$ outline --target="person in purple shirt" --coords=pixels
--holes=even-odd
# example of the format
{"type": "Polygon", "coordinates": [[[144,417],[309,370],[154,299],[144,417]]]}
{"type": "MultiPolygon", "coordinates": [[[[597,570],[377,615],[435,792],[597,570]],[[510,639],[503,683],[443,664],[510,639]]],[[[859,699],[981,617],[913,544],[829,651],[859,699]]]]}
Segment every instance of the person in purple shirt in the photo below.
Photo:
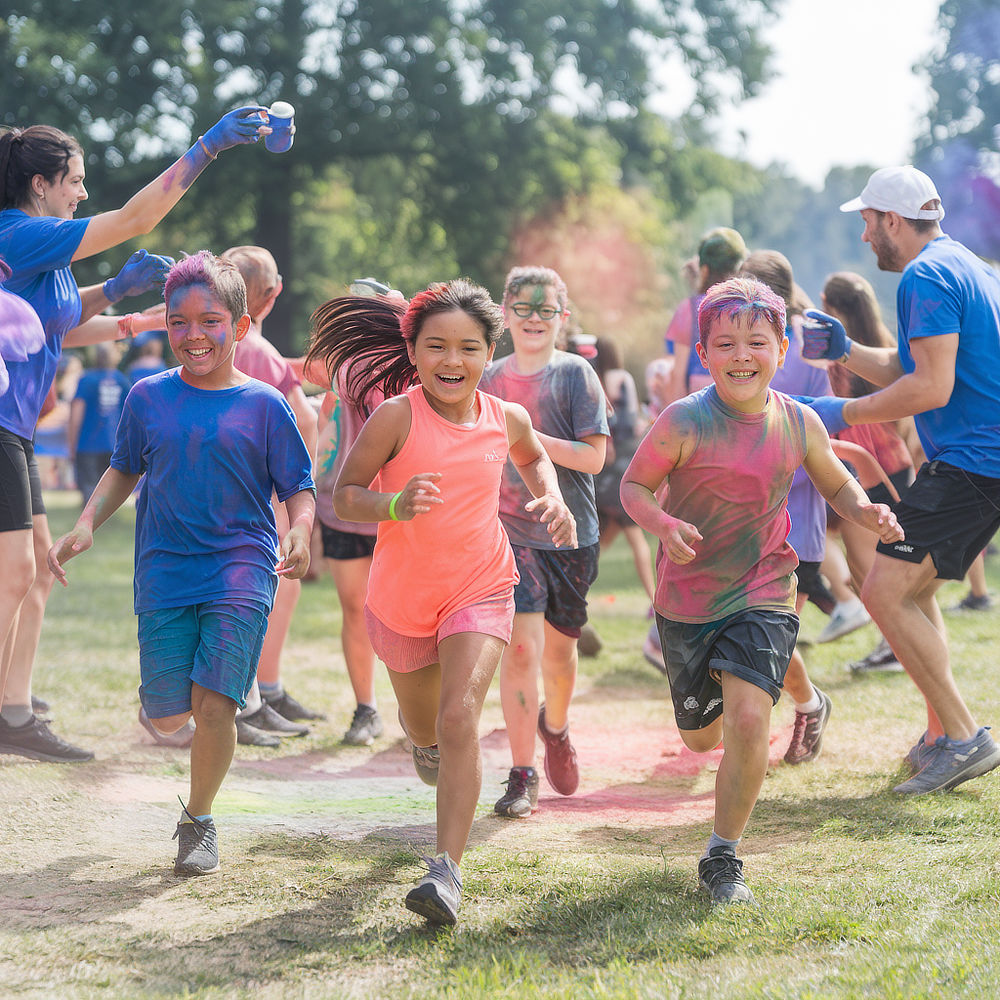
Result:
{"type": "Polygon", "coordinates": [[[217,835],[211,809],[237,746],[235,718],[253,682],[279,575],[299,579],[307,572],[315,498],[310,456],[287,403],[277,390],[238,371],[233,364],[235,345],[249,329],[245,284],[235,266],[204,251],[172,267],[165,286],[169,343],[181,367],[141,380],[128,394],[110,465],[72,531],[58,539],[48,554],[48,567],[65,586],[65,562],[92,546],[95,531],[123,504],[145,473],[136,509],[134,604],[139,620],[140,698],[149,721],[163,733],[177,732],[193,717],[190,792],[175,833],[179,845],[173,871],[182,876],[210,874],[219,869],[217,835]],[[279,542],[271,500],[273,491],[286,506],[291,526],[279,542]]]}
{"type": "MultiPolygon", "coordinates": [[[[5,571],[0,582],[0,648],[7,649],[0,667],[0,753],[65,763],[92,759],[93,754],[60,738],[32,712],[31,675],[46,603],[54,580],[44,567],[51,540],[31,437],[65,347],[79,347],[124,336],[116,317],[97,315],[114,303],[149,290],[159,284],[172,260],[140,250],[131,256],[118,275],[98,285],[78,288],[71,270],[72,263],[104,252],[150,231],[165,217],[211,160],[224,150],[270,133],[262,108],[248,107],[228,113],[161,175],[137,192],[120,208],[83,219],[73,218],[80,204],[87,199],[83,150],[77,141],[59,129],[43,125],[0,130],[0,255],[12,271],[5,288],[26,300],[36,312],[45,332],[44,343],[24,358],[7,362],[12,389],[0,396],[0,446],[9,458],[0,469],[0,563],[5,571]]],[[[138,333],[139,323],[124,326],[138,333]]]]}

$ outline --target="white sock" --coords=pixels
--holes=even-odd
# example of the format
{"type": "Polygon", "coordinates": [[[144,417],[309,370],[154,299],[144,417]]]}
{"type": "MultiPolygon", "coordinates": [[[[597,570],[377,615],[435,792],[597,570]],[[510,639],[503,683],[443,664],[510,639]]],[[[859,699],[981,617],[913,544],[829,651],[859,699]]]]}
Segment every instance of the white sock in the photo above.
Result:
{"type": "Polygon", "coordinates": [[[809,713],[817,711],[822,706],[822,700],[815,688],[811,686],[812,696],[810,700],[803,704],[795,703],[795,708],[797,712],[804,713],[809,713]]]}
{"type": "Polygon", "coordinates": [[[262,704],[262,699],[257,681],[255,680],[246,699],[246,705],[238,714],[243,717],[253,714],[261,708],[262,704]]]}

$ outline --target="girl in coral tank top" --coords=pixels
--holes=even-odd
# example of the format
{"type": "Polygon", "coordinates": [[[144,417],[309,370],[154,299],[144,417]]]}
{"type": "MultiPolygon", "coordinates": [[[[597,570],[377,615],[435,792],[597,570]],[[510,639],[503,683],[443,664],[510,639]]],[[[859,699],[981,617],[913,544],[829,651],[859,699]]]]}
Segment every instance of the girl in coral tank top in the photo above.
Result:
{"type": "Polygon", "coordinates": [[[352,398],[361,399],[378,384],[388,397],[369,417],[344,464],[334,490],[334,511],[344,521],[379,522],[369,584],[365,618],[374,649],[387,666],[418,775],[437,788],[437,855],[428,859],[429,874],[406,897],[406,906],[434,923],[455,923],[461,896],[460,863],[482,787],[478,724],[485,696],[511,633],[516,565],[499,516],[499,491],[504,463],[509,454],[535,499],[526,506],[546,525],[557,546],[576,546],[575,522],[561,496],[554,468],[535,434],[525,408],[482,393],[477,387],[503,328],[503,315],[486,290],[461,279],[429,287],[408,304],[388,298],[343,297],[330,300],[313,315],[313,338],[308,358],[345,373],[342,384],[352,398]]]}

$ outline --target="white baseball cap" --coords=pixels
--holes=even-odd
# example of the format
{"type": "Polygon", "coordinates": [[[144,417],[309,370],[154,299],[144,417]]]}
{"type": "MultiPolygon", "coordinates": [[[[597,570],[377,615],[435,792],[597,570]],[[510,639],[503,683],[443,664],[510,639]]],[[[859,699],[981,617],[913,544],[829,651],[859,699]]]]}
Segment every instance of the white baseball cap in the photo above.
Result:
{"type": "Polygon", "coordinates": [[[894,212],[906,219],[939,220],[944,218],[945,212],[939,195],[932,180],[924,173],[910,165],[878,169],[870,178],[860,196],[839,206],[842,212],[859,211],[866,208],[884,212],[894,212]],[[938,201],[938,206],[930,209],[922,208],[927,202],[938,201]]]}

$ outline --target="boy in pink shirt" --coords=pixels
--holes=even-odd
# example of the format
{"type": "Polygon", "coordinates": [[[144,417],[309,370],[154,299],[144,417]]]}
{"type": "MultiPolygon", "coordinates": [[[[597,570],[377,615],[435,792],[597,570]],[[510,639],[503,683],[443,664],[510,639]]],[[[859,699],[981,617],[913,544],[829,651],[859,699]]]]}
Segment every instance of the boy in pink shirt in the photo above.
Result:
{"type": "Polygon", "coordinates": [[[704,753],[724,742],[726,748],[717,774],[715,826],[699,865],[699,883],[715,903],[753,902],[735,852],[757,799],[768,765],[770,712],[777,701],[799,627],[795,609],[797,557],[788,542],[787,497],[796,468],[803,466],[818,490],[843,518],[865,527],[889,541],[903,536],[888,506],[870,503],[862,488],[833,453],[827,433],[814,411],[769,387],[787,349],[785,302],[756,278],[735,278],[712,287],[700,307],[698,355],[715,383],[666,407],[645,437],[623,479],[620,498],[628,515],[660,539],[654,605],[678,727],[688,748],[704,753]],[[666,480],[669,487],[664,510],[654,496],[666,480]]]}

